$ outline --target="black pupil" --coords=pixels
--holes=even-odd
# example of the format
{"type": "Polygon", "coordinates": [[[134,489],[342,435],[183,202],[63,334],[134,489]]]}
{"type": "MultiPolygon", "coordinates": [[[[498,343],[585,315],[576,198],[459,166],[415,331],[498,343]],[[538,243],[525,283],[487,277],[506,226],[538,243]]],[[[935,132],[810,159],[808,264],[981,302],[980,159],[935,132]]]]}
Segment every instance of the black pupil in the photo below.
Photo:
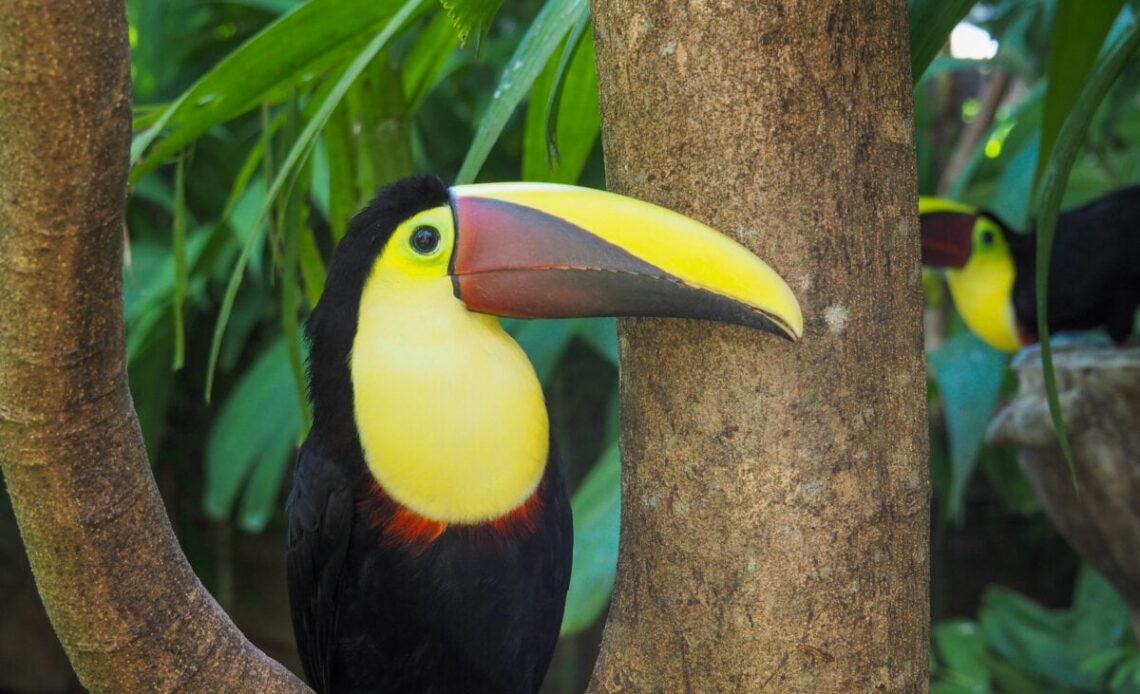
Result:
{"type": "Polygon", "coordinates": [[[439,244],[440,236],[439,232],[434,228],[426,226],[421,226],[414,230],[411,237],[411,242],[414,249],[421,254],[426,254],[435,250],[439,244]]]}
{"type": "Polygon", "coordinates": [[[990,245],[993,241],[993,232],[987,230],[982,233],[981,239],[984,245],[990,245]]]}

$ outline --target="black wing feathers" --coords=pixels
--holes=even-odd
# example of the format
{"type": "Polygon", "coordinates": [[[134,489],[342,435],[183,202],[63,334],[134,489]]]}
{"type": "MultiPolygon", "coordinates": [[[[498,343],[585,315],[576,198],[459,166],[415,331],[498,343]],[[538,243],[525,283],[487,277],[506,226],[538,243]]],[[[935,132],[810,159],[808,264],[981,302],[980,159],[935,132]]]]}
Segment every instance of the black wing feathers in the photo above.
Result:
{"type": "Polygon", "coordinates": [[[332,692],[332,674],[329,667],[333,661],[336,640],[339,597],[354,519],[353,486],[339,466],[320,457],[306,444],[299,450],[295,472],[294,484],[287,503],[288,527],[287,571],[292,615],[298,648],[307,679],[319,693],[332,692]]]}

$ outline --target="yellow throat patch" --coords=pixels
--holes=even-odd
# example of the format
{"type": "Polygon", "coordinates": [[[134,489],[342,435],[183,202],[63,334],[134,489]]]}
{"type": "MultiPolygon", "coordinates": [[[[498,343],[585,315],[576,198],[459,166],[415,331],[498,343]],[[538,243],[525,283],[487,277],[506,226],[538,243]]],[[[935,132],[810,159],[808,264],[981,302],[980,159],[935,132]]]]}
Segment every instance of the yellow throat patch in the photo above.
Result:
{"type": "Polygon", "coordinates": [[[946,270],[947,282],[956,307],[970,330],[996,349],[1007,352],[1015,352],[1021,347],[1012,300],[1015,268],[1009,246],[997,224],[988,218],[979,216],[974,226],[971,252],[965,267],[946,270]]]}
{"type": "Polygon", "coordinates": [[[451,210],[446,206],[424,211],[398,227],[377,260],[363,288],[350,363],[356,423],[368,468],[381,486],[396,501],[424,518],[446,523],[475,524],[500,518],[523,504],[537,488],[546,467],[550,430],[541,386],[526,355],[494,317],[470,312],[455,296],[447,268],[455,241],[451,210]],[[439,232],[438,247],[428,255],[415,250],[411,236],[425,225],[439,232]]]}

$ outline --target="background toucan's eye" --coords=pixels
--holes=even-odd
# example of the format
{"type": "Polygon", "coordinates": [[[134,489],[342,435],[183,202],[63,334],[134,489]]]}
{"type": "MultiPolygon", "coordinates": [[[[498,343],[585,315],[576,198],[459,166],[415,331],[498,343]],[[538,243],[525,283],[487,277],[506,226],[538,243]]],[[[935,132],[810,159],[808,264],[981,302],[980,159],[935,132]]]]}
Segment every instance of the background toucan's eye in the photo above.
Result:
{"type": "Polygon", "coordinates": [[[429,226],[420,226],[413,231],[410,238],[411,245],[415,251],[421,254],[429,254],[436,250],[440,241],[440,234],[438,230],[429,226]]]}
{"type": "Polygon", "coordinates": [[[981,241],[983,245],[988,246],[992,244],[994,239],[994,235],[992,231],[987,230],[982,232],[981,237],[981,241]]]}

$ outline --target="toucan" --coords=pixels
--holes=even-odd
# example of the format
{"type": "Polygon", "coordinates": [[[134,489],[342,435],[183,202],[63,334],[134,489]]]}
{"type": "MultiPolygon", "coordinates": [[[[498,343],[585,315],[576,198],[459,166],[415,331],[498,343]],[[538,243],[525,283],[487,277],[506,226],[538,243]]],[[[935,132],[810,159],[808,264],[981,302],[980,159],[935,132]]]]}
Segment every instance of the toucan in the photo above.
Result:
{"type": "MultiPolygon", "coordinates": [[[[969,329],[993,347],[1010,353],[1037,340],[1036,233],[1016,233],[993,212],[937,198],[920,198],[919,205],[923,265],[947,269],[947,281],[953,301],[969,329]]],[[[1118,190],[1076,209],[1060,214],[1056,225],[1048,278],[1047,323],[1051,332],[1105,329],[1115,342],[1123,342],[1131,333],[1140,296],[1140,186],[1118,190]]]]}
{"type": "Polygon", "coordinates": [[[287,574],[295,633],[306,678],[318,692],[534,693],[540,686],[558,636],[571,569],[572,522],[566,482],[556,456],[541,386],[525,354],[501,326],[497,317],[655,316],[708,319],[750,326],[795,341],[804,331],[801,310],[791,290],[775,271],[735,241],[694,220],[657,206],[610,193],[571,186],[513,183],[450,186],[435,176],[417,176],[387,186],[356,216],[330,258],[326,286],[306,324],[312,427],[298,453],[288,505],[287,574]]]}

